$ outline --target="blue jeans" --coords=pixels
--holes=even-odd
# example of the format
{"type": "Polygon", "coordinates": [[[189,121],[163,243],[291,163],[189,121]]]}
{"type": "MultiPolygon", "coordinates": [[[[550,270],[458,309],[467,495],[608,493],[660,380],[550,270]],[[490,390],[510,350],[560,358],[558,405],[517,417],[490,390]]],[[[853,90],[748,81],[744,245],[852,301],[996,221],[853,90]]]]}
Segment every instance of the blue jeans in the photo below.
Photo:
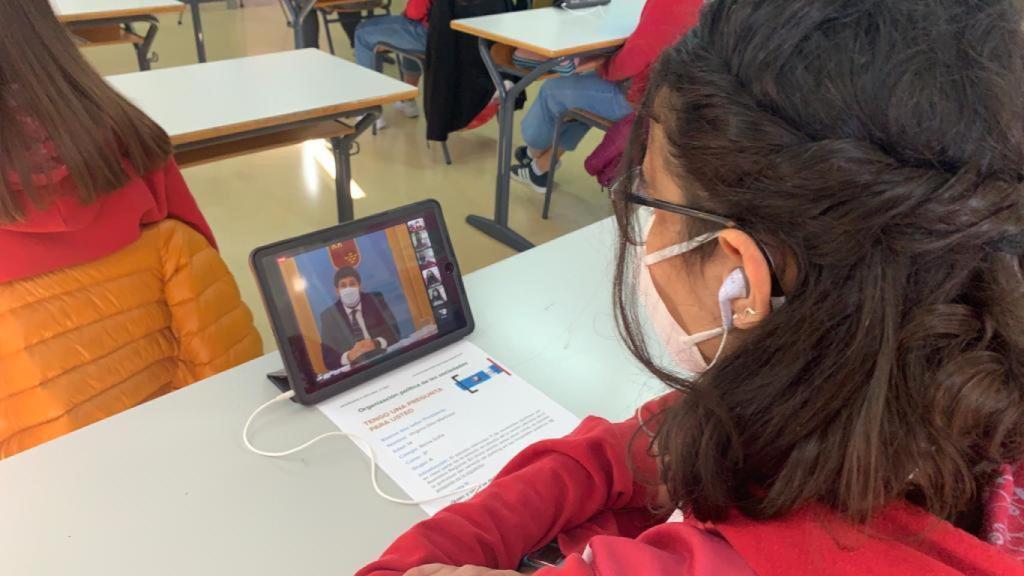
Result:
{"type": "MultiPolygon", "coordinates": [[[[427,41],[427,28],[419,22],[409,19],[401,15],[390,15],[367,19],[360,23],[355,32],[355,52],[356,62],[363,67],[374,69],[374,49],[380,42],[385,42],[399,49],[411,52],[425,52],[427,41]]],[[[410,73],[422,73],[417,63],[406,59],[402,59],[404,71],[410,73]]]]}
{"type": "MultiPolygon", "coordinates": [[[[522,136],[529,148],[541,150],[550,148],[553,140],[555,124],[564,112],[574,108],[582,109],[613,121],[617,121],[632,112],[632,108],[626,98],[624,92],[618,85],[603,79],[595,73],[563,76],[548,80],[543,84],[537,98],[530,107],[521,123],[522,136]]],[[[574,151],[590,127],[579,123],[573,122],[563,125],[559,147],[574,151]]]]}

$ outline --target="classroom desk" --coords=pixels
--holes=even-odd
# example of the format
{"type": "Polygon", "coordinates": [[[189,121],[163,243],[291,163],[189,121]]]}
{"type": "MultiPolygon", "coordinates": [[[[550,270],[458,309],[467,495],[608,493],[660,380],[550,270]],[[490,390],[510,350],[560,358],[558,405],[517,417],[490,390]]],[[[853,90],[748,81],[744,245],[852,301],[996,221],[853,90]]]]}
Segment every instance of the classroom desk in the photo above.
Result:
{"type": "Polygon", "coordinates": [[[125,44],[129,43],[133,45],[140,70],[150,70],[150,51],[159,28],[158,14],[179,13],[184,10],[184,5],[177,0],[50,0],[55,14],[81,42],[88,45],[125,44]],[[147,24],[148,28],[144,36],[137,33],[135,27],[140,24],[147,24]]]}
{"type": "Polygon", "coordinates": [[[453,29],[478,37],[480,53],[500,98],[497,177],[493,218],[476,215],[467,216],[468,223],[493,238],[519,251],[530,249],[534,245],[509,226],[510,177],[512,164],[515,101],[530,84],[548,74],[562,58],[585,57],[607,53],[620,47],[637,26],[645,0],[613,0],[608,6],[569,11],[558,8],[545,8],[455,20],[451,25],[453,29]],[[496,61],[494,48],[500,46],[528,49],[549,59],[529,71],[496,61]],[[511,88],[506,89],[504,79],[508,76],[520,78],[511,88]]]}
{"type": "Polygon", "coordinates": [[[353,219],[350,154],[355,141],[379,116],[382,105],[415,97],[417,88],[314,49],[307,49],[108,77],[110,84],[162,126],[170,136],[179,165],[189,166],[317,139],[330,139],[337,164],[336,188],[339,222],[353,219]]]}
{"type": "MultiPolygon", "coordinates": [[[[367,459],[348,439],[326,440],[292,457],[271,460],[248,452],[240,440],[241,427],[252,410],[279,393],[263,374],[281,367],[280,357],[272,353],[247,364],[0,462],[0,543],[0,574],[46,576],[279,575],[347,576],[376,557],[400,533],[425,516],[419,508],[388,503],[375,495],[369,483],[367,459]]],[[[616,334],[610,302],[614,224],[609,219],[467,276],[466,285],[478,326],[470,339],[579,416],[596,413],[616,420],[628,417],[636,406],[659,391],[627,353],[616,334]]],[[[284,402],[261,415],[250,434],[254,442],[267,450],[293,446],[334,427],[318,410],[284,402]]],[[[383,474],[382,488],[397,496],[402,492],[383,474]]]]}

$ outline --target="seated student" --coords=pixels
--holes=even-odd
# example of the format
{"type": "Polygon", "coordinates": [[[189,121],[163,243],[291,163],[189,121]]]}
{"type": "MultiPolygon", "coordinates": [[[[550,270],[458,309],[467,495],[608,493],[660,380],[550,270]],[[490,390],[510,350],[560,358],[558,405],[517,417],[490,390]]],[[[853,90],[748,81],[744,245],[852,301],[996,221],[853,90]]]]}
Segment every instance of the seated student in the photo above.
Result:
{"type": "Polygon", "coordinates": [[[435,287],[430,289],[429,294],[429,299],[431,306],[437,307],[443,305],[446,301],[442,293],[442,289],[439,287],[435,287]]]}
{"type": "Polygon", "coordinates": [[[400,340],[400,330],[397,322],[383,295],[378,292],[363,292],[361,276],[354,268],[344,267],[337,270],[333,282],[338,294],[338,300],[320,313],[320,318],[323,359],[328,370],[335,370],[378,355],[400,340]]]}
{"type": "MultiPolygon", "coordinates": [[[[356,61],[361,66],[372,69],[374,65],[374,49],[380,43],[385,42],[401,50],[412,52],[425,52],[427,43],[427,24],[432,0],[409,0],[403,14],[399,15],[380,16],[365,20],[356,28],[354,40],[354,49],[356,61]]],[[[402,79],[407,83],[417,87],[422,71],[417,62],[402,58],[402,79]]],[[[413,99],[397,103],[393,106],[409,118],[416,118],[419,114],[417,102],[413,99]]],[[[378,120],[377,128],[385,127],[385,123],[378,120]]]]}
{"type": "Polygon", "coordinates": [[[1024,277],[1024,103],[1024,43],[1021,8],[1015,0],[903,2],[762,2],[711,0],[695,30],[663,55],[655,69],[634,134],[627,180],[613,191],[620,230],[618,273],[614,279],[619,320],[635,357],[678,393],[661,398],[621,425],[590,417],[566,438],[537,443],[513,459],[485,490],[415,526],[358,576],[511,575],[523,555],[555,539],[568,556],[560,567],[541,569],[535,576],[644,575],[1024,575],[1024,465],[1024,277]],[[676,366],[669,366],[642,341],[649,322],[676,366]],[[635,221],[638,206],[654,207],[647,224],[635,221]]]}
{"type": "Polygon", "coordinates": [[[113,91],[85,61],[47,3],[36,0],[3,0],[0,4],[4,32],[0,36],[0,458],[11,455],[258,356],[263,346],[231,275],[215,249],[214,239],[172,158],[169,138],[157,125],[113,91]]]}
{"type": "Polygon", "coordinates": [[[598,72],[560,76],[544,82],[536,99],[529,107],[521,123],[521,132],[526,145],[516,149],[514,155],[517,164],[512,167],[511,177],[529,186],[539,193],[545,193],[550,166],[565,150],[574,151],[589,129],[588,125],[569,123],[563,126],[559,145],[561,149],[553,154],[551,150],[556,122],[569,109],[582,109],[615,122],[629,115],[643,93],[648,69],[662,51],[682,36],[696,23],[703,0],[647,0],[636,29],[621,48],[602,65],[598,72]]]}

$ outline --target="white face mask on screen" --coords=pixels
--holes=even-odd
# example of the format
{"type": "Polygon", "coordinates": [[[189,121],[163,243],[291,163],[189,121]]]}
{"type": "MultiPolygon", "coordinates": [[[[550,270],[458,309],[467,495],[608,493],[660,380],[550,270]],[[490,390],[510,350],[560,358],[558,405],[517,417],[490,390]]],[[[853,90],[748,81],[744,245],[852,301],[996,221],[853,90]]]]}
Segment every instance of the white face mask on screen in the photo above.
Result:
{"type": "Polygon", "coordinates": [[[338,290],[340,299],[345,306],[349,308],[354,308],[361,302],[361,295],[360,288],[356,287],[345,287],[338,290]]]}
{"type": "Polygon", "coordinates": [[[722,318],[722,326],[691,335],[684,330],[672,316],[654,285],[649,268],[655,265],[693,250],[700,246],[717,239],[720,232],[707,233],[687,241],[667,247],[650,254],[646,250],[646,245],[654,219],[653,215],[644,226],[644,243],[637,246],[638,276],[638,292],[656,334],[676,366],[689,376],[696,376],[707,370],[721,355],[729,332],[733,325],[732,316],[732,301],[747,296],[749,291],[746,277],[741,267],[734,269],[725,280],[719,291],[719,301],[722,318]],[[705,359],[697,345],[722,335],[718,351],[710,364],[705,359]]]}

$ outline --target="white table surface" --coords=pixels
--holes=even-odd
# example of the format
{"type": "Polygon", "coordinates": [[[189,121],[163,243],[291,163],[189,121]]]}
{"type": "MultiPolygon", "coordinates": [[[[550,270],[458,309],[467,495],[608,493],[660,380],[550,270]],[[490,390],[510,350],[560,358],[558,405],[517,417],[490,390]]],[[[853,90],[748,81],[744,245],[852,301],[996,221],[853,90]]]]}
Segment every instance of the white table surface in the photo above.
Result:
{"type": "Polygon", "coordinates": [[[341,112],[369,107],[415,97],[417,88],[316,49],[304,49],[106,77],[109,83],[164,128],[175,144],[179,144],[341,112]]]}
{"type": "MultiPolygon", "coordinates": [[[[397,535],[425,516],[419,508],[388,503],[375,496],[369,483],[367,460],[347,438],[327,440],[291,457],[273,460],[247,452],[240,439],[242,424],[255,407],[278,393],[263,375],[282,366],[279,356],[272,354],[0,462],[0,574],[46,576],[315,575],[347,576],[378,556],[397,535]]],[[[579,416],[596,413],[616,420],[628,417],[635,407],[661,390],[630,357],[616,335],[610,304],[614,224],[607,220],[467,276],[466,285],[478,327],[470,339],[579,416]]],[[[287,403],[262,413],[252,432],[253,442],[267,450],[288,448],[334,427],[316,408],[287,403]]],[[[402,493],[384,476],[382,487],[393,494],[402,493]]]]}
{"type": "Polygon", "coordinates": [[[606,6],[568,11],[560,8],[543,8],[456,20],[451,24],[454,29],[502,43],[531,50],[549,57],[555,57],[576,54],[595,49],[615,47],[622,44],[636,28],[646,0],[613,0],[606,6]]]}
{"type": "Polygon", "coordinates": [[[50,0],[51,5],[60,20],[65,21],[87,20],[112,17],[146,15],[169,12],[179,12],[184,10],[185,5],[177,0],[50,0]]]}

